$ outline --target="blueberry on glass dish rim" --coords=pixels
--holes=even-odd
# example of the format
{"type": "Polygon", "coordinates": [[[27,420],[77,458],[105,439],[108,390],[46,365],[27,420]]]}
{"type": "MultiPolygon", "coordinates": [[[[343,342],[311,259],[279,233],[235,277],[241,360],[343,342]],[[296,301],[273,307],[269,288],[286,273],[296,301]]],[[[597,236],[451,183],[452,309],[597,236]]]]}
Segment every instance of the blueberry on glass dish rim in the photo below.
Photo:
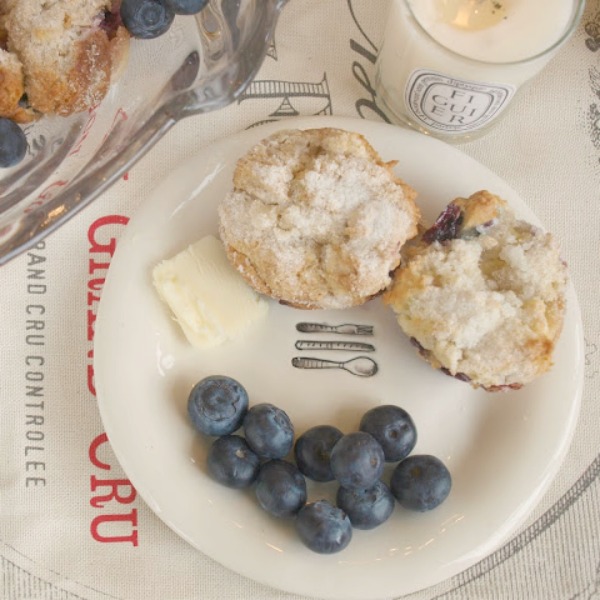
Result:
{"type": "Polygon", "coordinates": [[[205,8],[209,0],[165,0],[175,14],[184,15],[193,15],[198,13],[205,8]]]}
{"type": "Polygon", "coordinates": [[[27,152],[28,145],[25,133],[16,123],[9,119],[0,116],[0,168],[8,168],[17,165],[24,157],[27,152]]]}
{"type": "Polygon", "coordinates": [[[161,0],[123,0],[120,9],[120,15],[124,25],[133,37],[141,39],[152,39],[164,34],[170,27],[175,17],[175,13],[165,1],[161,0]]]}
{"type": "Polygon", "coordinates": [[[244,387],[236,380],[227,376],[215,375],[206,377],[194,385],[189,395],[188,402],[188,412],[191,422],[198,431],[209,436],[219,436],[231,434],[241,426],[248,409],[249,401],[248,395],[244,387]]]}
{"type": "Polygon", "coordinates": [[[171,26],[176,15],[195,15],[207,6],[209,0],[122,0],[120,11],[120,16],[123,24],[133,37],[141,39],[152,39],[160,36],[167,32],[171,26]]]}

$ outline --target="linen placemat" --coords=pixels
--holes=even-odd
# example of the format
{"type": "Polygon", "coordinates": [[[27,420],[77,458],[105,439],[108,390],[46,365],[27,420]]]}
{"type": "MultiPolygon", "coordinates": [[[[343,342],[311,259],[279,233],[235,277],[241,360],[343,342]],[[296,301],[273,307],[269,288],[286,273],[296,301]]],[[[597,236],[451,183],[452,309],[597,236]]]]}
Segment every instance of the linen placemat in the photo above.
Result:
{"type": "MultiPolygon", "coordinates": [[[[235,574],[186,544],[154,515],[133,490],[111,451],[97,410],[93,374],[93,324],[111,256],[128,219],[173,168],[214,141],[262,122],[302,115],[334,115],[386,121],[373,90],[374,61],[389,3],[366,0],[291,0],[284,10],[273,45],[258,76],[237,103],[219,112],[187,119],[178,125],[116,185],[52,236],[0,269],[1,367],[0,450],[3,462],[0,472],[0,597],[12,600],[201,599],[270,600],[295,598],[235,574]]],[[[505,545],[471,568],[448,581],[409,596],[419,600],[476,598],[481,599],[591,600],[600,597],[600,402],[600,320],[598,309],[600,233],[600,1],[591,0],[577,33],[550,64],[515,100],[509,114],[486,136],[459,148],[506,179],[560,241],[580,303],[585,331],[585,386],[580,419],[570,451],[555,481],[527,522],[505,545]]]]}

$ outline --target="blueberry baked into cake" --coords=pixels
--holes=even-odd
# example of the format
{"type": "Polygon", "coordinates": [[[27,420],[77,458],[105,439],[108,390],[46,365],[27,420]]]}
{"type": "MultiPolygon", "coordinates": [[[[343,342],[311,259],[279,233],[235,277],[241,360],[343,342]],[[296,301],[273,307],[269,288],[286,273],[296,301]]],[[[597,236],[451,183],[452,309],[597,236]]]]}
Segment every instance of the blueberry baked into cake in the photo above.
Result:
{"type": "Polygon", "coordinates": [[[400,328],[408,335],[422,357],[435,367],[478,388],[493,391],[520,388],[548,370],[552,364],[552,355],[562,327],[565,310],[566,265],[560,258],[558,245],[550,234],[516,217],[502,199],[486,191],[480,191],[467,198],[459,198],[450,203],[433,225],[404,247],[402,265],[394,274],[393,282],[383,299],[395,311],[400,328]]]}

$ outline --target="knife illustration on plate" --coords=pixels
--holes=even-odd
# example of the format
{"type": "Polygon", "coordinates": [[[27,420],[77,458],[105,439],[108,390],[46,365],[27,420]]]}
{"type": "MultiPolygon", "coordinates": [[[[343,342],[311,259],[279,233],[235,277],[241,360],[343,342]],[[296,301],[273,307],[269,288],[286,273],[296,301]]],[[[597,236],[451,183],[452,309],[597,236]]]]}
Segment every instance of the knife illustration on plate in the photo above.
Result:
{"type": "Polygon", "coordinates": [[[296,324],[297,331],[304,333],[335,333],[347,335],[373,335],[374,331],[374,327],[369,325],[348,323],[337,325],[332,325],[325,323],[301,322],[296,324]]]}
{"type": "Polygon", "coordinates": [[[369,352],[375,351],[375,347],[371,344],[351,341],[323,341],[301,340],[297,340],[295,344],[296,349],[301,350],[339,350],[346,351],[369,352]]]}

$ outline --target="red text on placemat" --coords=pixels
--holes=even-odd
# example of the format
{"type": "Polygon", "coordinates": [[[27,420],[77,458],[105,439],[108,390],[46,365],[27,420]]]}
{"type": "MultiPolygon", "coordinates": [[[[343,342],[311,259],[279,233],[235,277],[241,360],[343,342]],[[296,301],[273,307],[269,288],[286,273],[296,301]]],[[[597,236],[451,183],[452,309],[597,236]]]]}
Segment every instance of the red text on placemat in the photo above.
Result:
{"type": "MultiPolygon", "coordinates": [[[[99,457],[100,448],[109,441],[105,432],[95,437],[90,444],[88,454],[91,464],[102,472],[90,475],[90,505],[100,512],[90,522],[90,532],[94,540],[101,543],[128,543],[138,547],[138,513],[136,508],[131,506],[137,496],[136,490],[128,479],[107,473],[113,470],[113,465],[99,457]]],[[[99,218],[91,224],[88,230],[88,269],[86,327],[86,337],[90,347],[87,353],[86,378],[88,391],[96,398],[96,391],[94,383],[93,352],[94,329],[98,305],[110,263],[116,249],[117,241],[113,229],[114,225],[125,226],[128,222],[128,217],[121,215],[108,215],[99,218]]],[[[120,471],[119,467],[115,464],[115,470],[120,471]]]]}
{"type": "MultiPolygon", "coordinates": [[[[92,223],[88,230],[88,238],[89,244],[88,273],[89,277],[87,287],[87,342],[93,343],[95,322],[97,313],[97,307],[110,263],[116,249],[117,239],[112,235],[110,226],[128,224],[129,217],[121,215],[108,215],[99,218],[92,223]],[[107,233],[106,227],[108,227],[108,238],[102,241],[102,236],[107,233]]],[[[93,377],[93,348],[89,348],[87,355],[88,359],[87,370],[87,386],[90,393],[95,397],[96,393],[93,377]]]]}
{"type": "MultiPolygon", "coordinates": [[[[93,494],[89,503],[96,509],[104,510],[108,508],[110,512],[103,512],[92,519],[90,526],[90,531],[94,540],[103,543],[118,543],[127,542],[138,547],[137,508],[131,508],[126,512],[117,512],[133,503],[137,495],[136,490],[128,479],[113,477],[100,477],[92,474],[90,478],[90,489],[93,494]]],[[[89,459],[94,466],[105,471],[111,471],[113,466],[99,459],[98,454],[99,447],[108,442],[107,433],[102,433],[93,440],[89,448],[89,459]]]]}

